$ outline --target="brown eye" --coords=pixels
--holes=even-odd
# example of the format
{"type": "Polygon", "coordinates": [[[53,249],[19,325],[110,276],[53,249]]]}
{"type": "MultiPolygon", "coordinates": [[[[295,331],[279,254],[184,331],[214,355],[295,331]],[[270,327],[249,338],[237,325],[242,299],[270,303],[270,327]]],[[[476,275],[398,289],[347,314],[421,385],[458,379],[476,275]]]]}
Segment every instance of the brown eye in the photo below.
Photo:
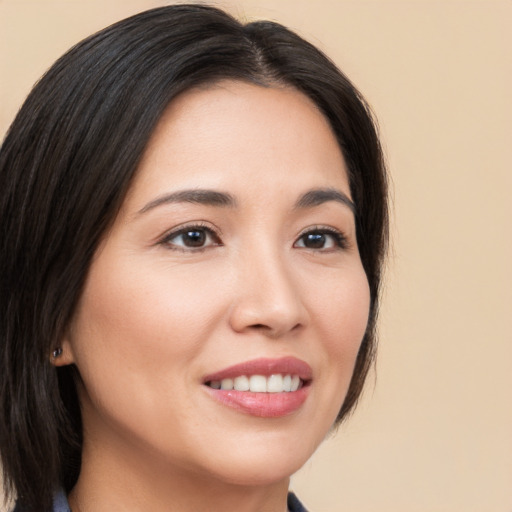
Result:
{"type": "Polygon", "coordinates": [[[163,239],[164,244],[173,248],[185,250],[188,249],[201,249],[211,246],[220,245],[220,241],[217,235],[209,228],[197,226],[190,226],[171,233],[163,239]]]}
{"type": "Polygon", "coordinates": [[[322,233],[310,233],[303,236],[303,241],[304,247],[318,249],[324,248],[327,240],[327,236],[322,233]]]}
{"type": "Polygon", "coordinates": [[[204,230],[190,230],[180,235],[182,239],[184,246],[189,247],[202,247],[205,243],[207,239],[207,236],[204,230]]]}
{"type": "Polygon", "coordinates": [[[344,236],[341,232],[323,229],[318,230],[313,230],[303,234],[294,245],[296,247],[317,250],[331,250],[339,248],[344,248],[346,245],[346,240],[344,236]]]}

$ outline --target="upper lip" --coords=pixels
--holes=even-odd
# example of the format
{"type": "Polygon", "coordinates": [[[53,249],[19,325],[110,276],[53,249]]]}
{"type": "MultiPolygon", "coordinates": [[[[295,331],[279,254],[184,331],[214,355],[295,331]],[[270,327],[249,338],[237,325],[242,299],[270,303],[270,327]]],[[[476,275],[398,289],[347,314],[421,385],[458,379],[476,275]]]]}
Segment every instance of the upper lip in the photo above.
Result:
{"type": "Polygon", "coordinates": [[[203,380],[204,382],[219,381],[229,378],[233,378],[244,375],[248,376],[253,375],[258,375],[269,376],[274,374],[291,375],[298,375],[301,380],[308,381],[312,379],[312,368],[306,362],[294,357],[289,356],[276,359],[268,358],[261,358],[240,363],[226,368],[206,376],[203,380]]]}

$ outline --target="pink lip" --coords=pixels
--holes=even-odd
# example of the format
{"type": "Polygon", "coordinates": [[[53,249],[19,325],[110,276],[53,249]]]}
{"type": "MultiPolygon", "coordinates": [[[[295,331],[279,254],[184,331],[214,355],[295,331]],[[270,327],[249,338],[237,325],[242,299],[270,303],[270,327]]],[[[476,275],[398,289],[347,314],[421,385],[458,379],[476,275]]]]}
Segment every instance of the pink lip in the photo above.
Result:
{"type": "Polygon", "coordinates": [[[269,376],[273,374],[285,374],[298,375],[305,385],[294,392],[272,393],[264,393],[244,392],[233,390],[219,390],[204,386],[211,397],[223,404],[240,412],[258,417],[269,418],[276,418],[288,415],[299,409],[306,400],[309,394],[312,375],[312,368],[305,362],[293,357],[287,357],[278,359],[259,359],[238,364],[209,375],[203,379],[204,384],[214,380],[219,381],[226,378],[233,378],[243,375],[260,375],[269,376]]]}
{"type": "Polygon", "coordinates": [[[204,383],[215,380],[221,380],[227,378],[234,378],[243,375],[258,375],[269,376],[273,374],[285,374],[298,375],[301,380],[308,381],[312,379],[312,369],[307,363],[294,357],[285,357],[276,359],[263,358],[245,362],[235,365],[229,367],[209,375],[202,379],[204,383]]]}

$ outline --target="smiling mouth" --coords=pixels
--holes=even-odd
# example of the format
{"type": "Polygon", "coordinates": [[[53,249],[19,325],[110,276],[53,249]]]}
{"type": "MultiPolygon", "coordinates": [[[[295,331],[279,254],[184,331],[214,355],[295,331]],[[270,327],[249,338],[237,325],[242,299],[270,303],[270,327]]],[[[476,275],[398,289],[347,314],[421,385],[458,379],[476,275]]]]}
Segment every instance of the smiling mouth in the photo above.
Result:
{"type": "Polygon", "coordinates": [[[311,367],[305,362],[294,357],[283,357],[276,359],[263,358],[245,362],[229,367],[205,377],[202,383],[209,396],[224,405],[239,412],[262,418],[275,418],[289,415],[300,409],[307,399],[311,390],[313,378],[311,367]]]}
{"type": "Polygon", "coordinates": [[[294,392],[301,388],[305,385],[305,381],[300,378],[299,375],[284,374],[273,374],[269,376],[259,375],[243,375],[233,378],[225,378],[221,380],[212,380],[205,383],[210,388],[218,390],[224,390],[228,391],[233,390],[242,392],[261,393],[281,393],[294,392]]]}

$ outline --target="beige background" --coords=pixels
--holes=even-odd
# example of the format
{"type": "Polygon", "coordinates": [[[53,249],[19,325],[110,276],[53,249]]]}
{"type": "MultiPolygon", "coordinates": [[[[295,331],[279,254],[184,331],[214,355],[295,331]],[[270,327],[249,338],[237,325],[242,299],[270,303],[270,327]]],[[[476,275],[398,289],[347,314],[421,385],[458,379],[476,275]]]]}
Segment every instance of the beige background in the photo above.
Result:
{"type": "MultiPolygon", "coordinates": [[[[371,102],[379,117],[394,185],[393,247],[381,325],[381,343],[377,369],[359,409],[333,440],[328,440],[292,483],[295,490],[314,512],[512,512],[512,236],[511,232],[512,152],[512,1],[422,0],[339,1],[317,0],[228,0],[216,2],[245,18],[272,18],[292,27],[323,48],[355,82],[371,102]]],[[[95,30],[128,15],[166,2],[143,0],[0,0],[0,134],[4,133],[34,81],[70,45],[95,30]]]]}

